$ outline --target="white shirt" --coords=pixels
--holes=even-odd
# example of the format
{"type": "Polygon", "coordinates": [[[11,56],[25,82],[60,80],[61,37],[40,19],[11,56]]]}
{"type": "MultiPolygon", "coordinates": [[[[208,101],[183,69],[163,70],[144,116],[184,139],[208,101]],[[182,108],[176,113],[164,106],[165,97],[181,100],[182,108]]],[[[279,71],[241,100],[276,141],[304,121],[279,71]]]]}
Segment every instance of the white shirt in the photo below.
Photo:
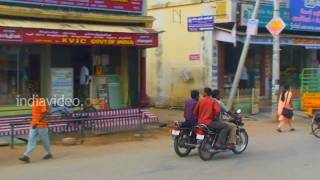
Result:
{"type": "Polygon", "coordinates": [[[247,70],[246,66],[245,68],[244,66],[241,74],[241,78],[239,79],[244,80],[248,80],[249,79],[247,70]]]}
{"type": "Polygon", "coordinates": [[[89,76],[89,71],[87,67],[86,66],[82,66],[81,70],[80,71],[80,85],[88,85],[89,81],[88,83],[88,79],[86,82],[86,77],[89,76]]]}

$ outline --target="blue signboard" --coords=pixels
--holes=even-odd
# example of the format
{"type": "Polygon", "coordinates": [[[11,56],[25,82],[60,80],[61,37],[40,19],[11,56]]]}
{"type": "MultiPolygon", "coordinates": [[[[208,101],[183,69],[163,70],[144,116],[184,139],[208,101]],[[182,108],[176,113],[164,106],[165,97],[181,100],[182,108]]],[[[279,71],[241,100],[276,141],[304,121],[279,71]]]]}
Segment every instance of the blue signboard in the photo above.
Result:
{"type": "Polygon", "coordinates": [[[210,31],[214,30],[214,16],[200,16],[198,17],[189,17],[188,20],[188,30],[189,32],[202,31],[210,31]]]}
{"type": "Polygon", "coordinates": [[[293,30],[306,31],[316,32],[320,32],[320,1],[318,0],[291,0],[291,9],[290,7],[291,15],[291,29],[293,30]]]}
{"type": "MultiPolygon", "coordinates": [[[[259,27],[264,27],[270,22],[273,17],[273,4],[272,2],[266,3],[261,4],[259,8],[258,15],[259,23],[259,27]]],[[[241,5],[241,25],[242,25],[246,26],[247,24],[248,19],[250,19],[253,11],[254,5],[254,3],[244,3],[242,4],[241,5]]],[[[287,6],[289,6],[286,4],[281,4],[280,9],[280,15],[284,22],[287,24],[286,29],[290,29],[290,14],[287,6]]]]}

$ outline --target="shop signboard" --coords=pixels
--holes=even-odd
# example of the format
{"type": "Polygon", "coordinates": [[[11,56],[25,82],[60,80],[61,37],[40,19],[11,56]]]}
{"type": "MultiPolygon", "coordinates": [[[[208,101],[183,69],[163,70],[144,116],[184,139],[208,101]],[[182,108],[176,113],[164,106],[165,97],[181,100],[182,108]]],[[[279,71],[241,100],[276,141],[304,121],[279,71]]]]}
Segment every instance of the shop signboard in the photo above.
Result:
{"type": "MultiPolygon", "coordinates": [[[[258,15],[257,19],[259,19],[259,27],[264,27],[270,22],[273,17],[273,1],[271,1],[263,0],[259,8],[258,15]]],[[[240,25],[245,26],[247,25],[248,21],[251,17],[254,7],[255,1],[249,2],[245,1],[247,2],[242,3],[241,6],[241,20],[240,25]]],[[[290,25],[290,14],[288,9],[288,5],[287,1],[282,1],[280,7],[280,15],[283,20],[286,24],[290,25]]],[[[289,29],[290,27],[291,26],[286,26],[286,29],[289,29]]]]}
{"type": "Polygon", "coordinates": [[[17,4],[26,5],[47,6],[59,7],[64,8],[79,8],[89,10],[95,10],[114,11],[125,12],[138,13],[142,13],[144,2],[144,0],[0,0],[0,2],[12,3],[17,4]]]}
{"type": "MultiPolygon", "coordinates": [[[[285,37],[281,37],[280,40],[280,44],[283,45],[297,46],[306,47],[319,47],[320,45],[320,39],[311,39],[301,38],[285,37]]],[[[268,45],[272,45],[273,43],[273,38],[269,36],[255,36],[251,38],[251,44],[268,45]]],[[[245,40],[246,36],[240,36],[238,39],[241,43],[245,42],[245,40]]]]}
{"type": "Polygon", "coordinates": [[[291,29],[294,30],[303,31],[320,32],[320,1],[318,0],[291,0],[290,10],[291,12],[291,29]]]}
{"type": "Polygon", "coordinates": [[[158,37],[156,33],[143,34],[133,33],[115,33],[101,32],[79,31],[50,30],[33,29],[17,28],[0,28],[0,42],[30,43],[41,44],[46,44],[69,45],[101,45],[124,46],[139,46],[156,47],[158,43],[158,37]]]}
{"type": "Polygon", "coordinates": [[[210,15],[209,16],[205,16],[191,17],[188,18],[188,30],[189,32],[204,31],[213,31],[214,29],[214,16],[210,15]]]}
{"type": "MultiPolygon", "coordinates": [[[[250,42],[251,44],[264,45],[272,45],[273,43],[273,38],[270,36],[255,36],[253,37],[252,37],[250,42]]],[[[292,40],[292,38],[289,38],[284,37],[280,38],[280,44],[283,45],[293,45],[292,40]]],[[[246,36],[242,36],[238,38],[239,41],[243,43],[245,42],[246,36]]]]}
{"type": "Polygon", "coordinates": [[[320,44],[320,39],[308,39],[296,38],[292,40],[292,41],[294,45],[307,46],[319,46],[320,44]]]}
{"type": "Polygon", "coordinates": [[[56,100],[70,98],[72,99],[73,97],[73,69],[71,68],[52,68],[51,71],[51,93],[52,97],[58,99],[56,100]]]}

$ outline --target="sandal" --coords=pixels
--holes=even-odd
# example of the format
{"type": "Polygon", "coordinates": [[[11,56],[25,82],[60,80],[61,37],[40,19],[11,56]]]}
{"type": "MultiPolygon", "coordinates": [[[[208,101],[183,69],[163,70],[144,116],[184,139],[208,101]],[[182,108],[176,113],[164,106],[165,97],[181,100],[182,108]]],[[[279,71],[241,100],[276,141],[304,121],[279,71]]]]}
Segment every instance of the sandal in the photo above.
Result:
{"type": "Polygon", "coordinates": [[[282,131],[279,127],[278,129],[276,129],[280,134],[282,131]]]}

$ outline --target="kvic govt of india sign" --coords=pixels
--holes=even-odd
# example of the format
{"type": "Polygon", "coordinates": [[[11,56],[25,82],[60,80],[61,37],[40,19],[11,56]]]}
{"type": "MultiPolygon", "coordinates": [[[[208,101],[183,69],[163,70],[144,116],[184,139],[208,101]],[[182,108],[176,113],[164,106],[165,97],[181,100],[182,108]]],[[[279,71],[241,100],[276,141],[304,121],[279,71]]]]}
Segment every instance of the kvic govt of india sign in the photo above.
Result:
{"type": "Polygon", "coordinates": [[[156,33],[143,34],[133,33],[129,33],[95,32],[86,31],[52,30],[34,29],[20,28],[4,28],[0,27],[0,42],[30,43],[39,44],[51,44],[80,45],[101,45],[124,46],[146,46],[153,47],[157,46],[158,42],[158,38],[156,33]]]}

